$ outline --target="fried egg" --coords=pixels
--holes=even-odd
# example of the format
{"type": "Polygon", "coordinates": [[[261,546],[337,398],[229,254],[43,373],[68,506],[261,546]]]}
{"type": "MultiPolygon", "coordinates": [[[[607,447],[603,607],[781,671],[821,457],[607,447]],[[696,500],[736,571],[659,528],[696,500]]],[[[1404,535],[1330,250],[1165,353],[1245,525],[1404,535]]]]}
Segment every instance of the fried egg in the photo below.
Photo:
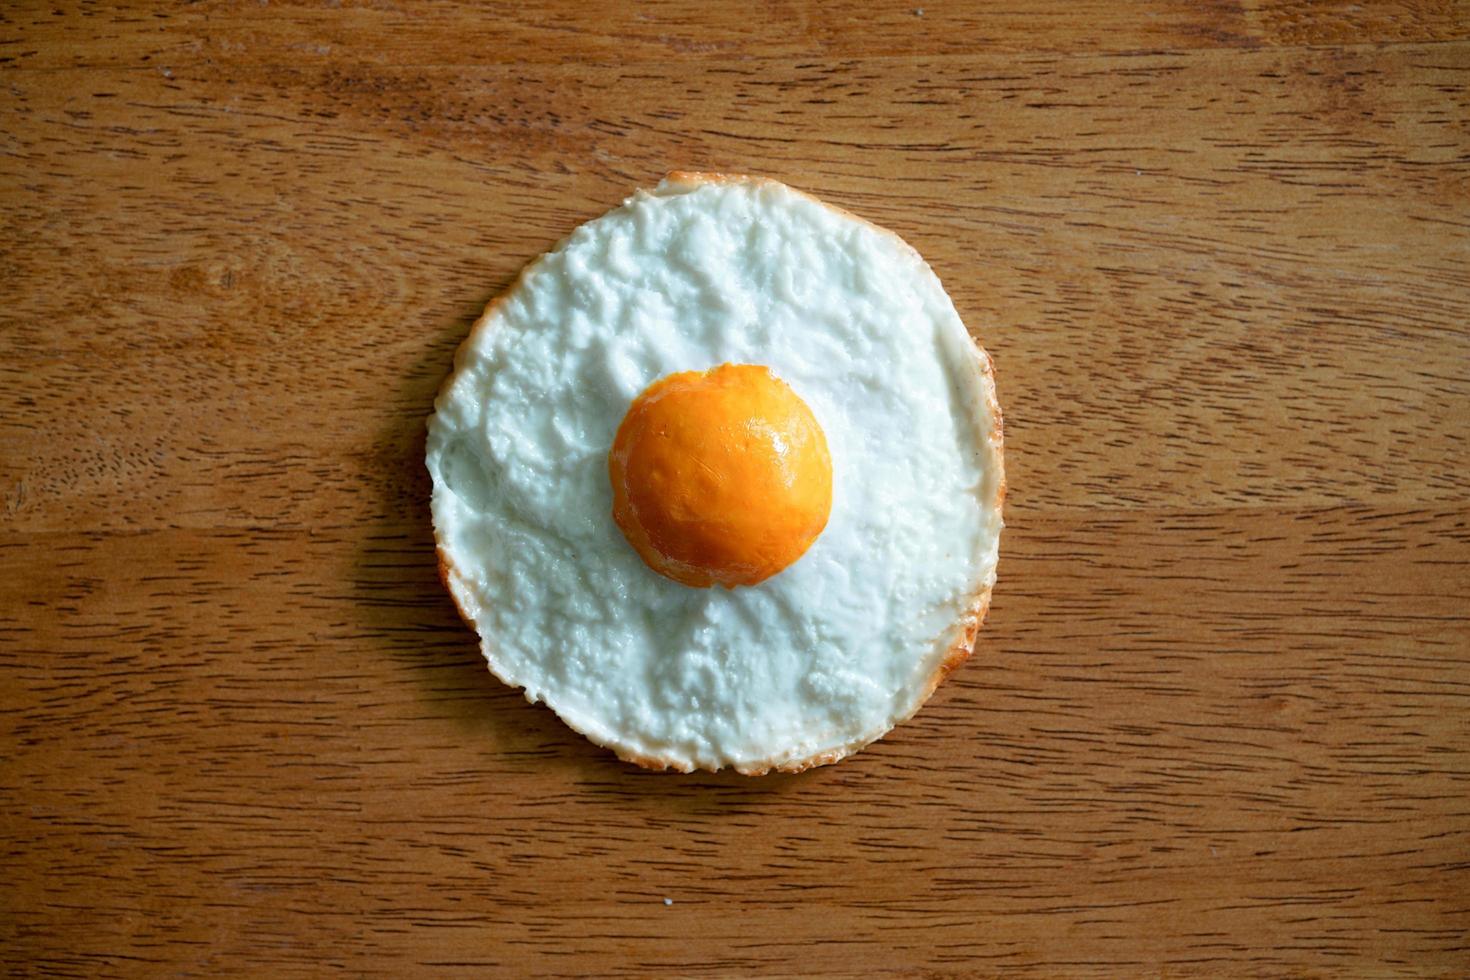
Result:
{"type": "Polygon", "coordinates": [[[988,357],[972,340],[936,276],[913,249],[889,232],[769,179],[703,174],[675,174],[573,232],[491,303],[461,347],[428,424],[427,456],[441,574],[495,676],[552,708],[569,726],[628,761],[654,768],[790,772],[839,760],[909,718],[971,649],[995,580],[1003,493],[1001,420],[988,357]]]}

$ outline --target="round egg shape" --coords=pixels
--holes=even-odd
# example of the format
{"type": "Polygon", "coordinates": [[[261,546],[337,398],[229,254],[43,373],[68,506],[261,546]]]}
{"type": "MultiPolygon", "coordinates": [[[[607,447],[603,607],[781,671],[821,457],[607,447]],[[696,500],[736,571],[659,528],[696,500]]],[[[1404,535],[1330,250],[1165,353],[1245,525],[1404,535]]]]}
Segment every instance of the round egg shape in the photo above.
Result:
{"type": "Polygon", "coordinates": [[[1004,490],[1001,420],[989,357],[973,341],[932,269],[898,236],[772,180],[728,175],[676,174],[591,222],[528,266],[508,291],[490,304],[461,347],[429,421],[426,458],[433,485],[431,504],[441,574],[495,676],[551,707],[569,726],[639,766],[682,770],[794,771],[842,759],[912,715],[972,647],[995,580],[1004,490]],[[764,521],[742,517],[711,552],[731,568],[756,555],[751,581],[683,581],[655,568],[617,518],[614,442],[637,399],[660,379],[737,365],[766,371],[808,409],[823,438],[821,459],[828,480],[764,521]],[[822,491],[827,509],[818,527],[814,515],[822,491]]]}

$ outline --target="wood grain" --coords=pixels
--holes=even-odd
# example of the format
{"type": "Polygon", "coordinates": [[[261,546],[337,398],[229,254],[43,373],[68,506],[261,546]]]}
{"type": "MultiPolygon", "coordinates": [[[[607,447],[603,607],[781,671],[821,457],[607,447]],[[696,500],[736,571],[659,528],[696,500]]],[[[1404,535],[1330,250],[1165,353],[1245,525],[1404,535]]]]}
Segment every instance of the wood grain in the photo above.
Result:
{"type": "Polygon", "coordinates": [[[16,975],[756,974],[1461,976],[1470,971],[1470,51],[1463,3],[1039,4],[761,5],[242,5],[17,7],[0,14],[0,501],[0,964],[16,975]],[[470,320],[523,263],[630,191],[677,167],[773,175],[896,229],[927,256],[998,363],[1011,489],[999,587],[976,655],[915,720],[851,761],[795,777],[666,776],[626,768],[489,678],[433,573],[421,423],[470,320]]]}
{"type": "Polygon", "coordinates": [[[780,57],[837,59],[1000,52],[1135,52],[1188,49],[1449,40],[1470,38],[1470,13],[1464,0],[1418,0],[1360,3],[1337,0],[1154,0],[1124,4],[1101,0],[1076,0],[1064,5],[1035,0],[980,4],[947,0],[917,4],[875,4],[859,0],[764,0],[749,4],[713,4],[692,0],[655,0],[637,4],[559,3],[532,5],[435,0],[414,4],[277,0],[273,3],[196,0],[184,10],[162,13],[138,4],[83,4],[74,9],[23,1],[5,17],[0,62],[29,68],[179,65],[341,64],[355,62],[432,65],[545,64],[591,61],[618,63],[738,62],[780,57]]]}

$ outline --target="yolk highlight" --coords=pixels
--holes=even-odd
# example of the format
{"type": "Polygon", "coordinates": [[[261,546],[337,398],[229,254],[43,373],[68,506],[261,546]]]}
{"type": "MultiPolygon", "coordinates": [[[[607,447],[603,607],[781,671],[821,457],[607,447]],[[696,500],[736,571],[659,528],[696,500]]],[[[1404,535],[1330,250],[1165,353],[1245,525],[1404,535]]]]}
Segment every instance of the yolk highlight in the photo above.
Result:
{"type": "Polygon", "coordinates": [[[674,373],[654,382],[634,400],[617,432],[609,456],[614,520],[647,565],[662,575],[692,587],[754,585],[786,568],[803,554],[826,526],[833,492],[831,464],[825,434],[808,406],[792,389],[763,366],[723,364],[710,370],[674,373]]]}

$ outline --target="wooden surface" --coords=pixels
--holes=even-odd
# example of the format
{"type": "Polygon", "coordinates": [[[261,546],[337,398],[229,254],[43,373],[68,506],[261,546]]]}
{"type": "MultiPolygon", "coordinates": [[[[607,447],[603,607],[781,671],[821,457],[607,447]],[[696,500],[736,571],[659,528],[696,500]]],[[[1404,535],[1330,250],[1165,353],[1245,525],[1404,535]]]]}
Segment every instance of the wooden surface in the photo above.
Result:
{"type": "Polygon", "coordinates": [[[0,960],[15,975],[587,974],[1467,976],[1470,960],[1470,13],[1462,2],[1080,2],[884,7],[854,0],[745,4],[346,4],[42,5],[21,1],[0,10],[0,733],[0,960]],[[777,177],[897,230],[929,258],[998,365],[1011,491],[996,600],[975,656],[912,723],[847,763],[795,777],[649,775],[620,764],[492,680],[434,576],[422,454],[424,415],[472,318],[525,261],[672,168],[732,169],[777,177]]]}

